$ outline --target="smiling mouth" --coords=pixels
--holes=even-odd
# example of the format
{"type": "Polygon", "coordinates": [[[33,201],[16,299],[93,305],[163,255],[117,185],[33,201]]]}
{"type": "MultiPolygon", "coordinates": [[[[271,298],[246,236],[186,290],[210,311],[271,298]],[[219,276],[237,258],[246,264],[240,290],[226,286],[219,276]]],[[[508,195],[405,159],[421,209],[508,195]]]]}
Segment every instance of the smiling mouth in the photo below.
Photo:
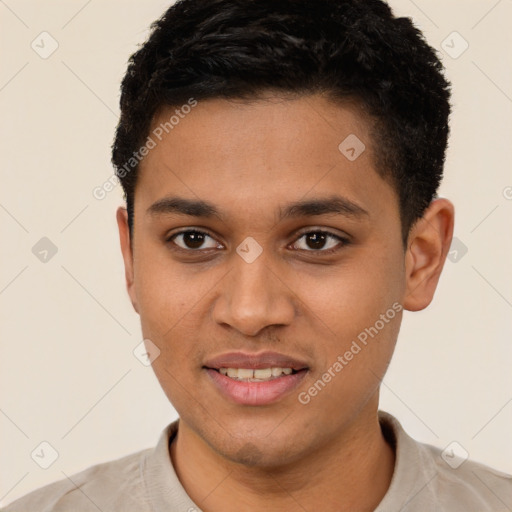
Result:
{"type": "Polygon", "coordinates": [[[295,374],[306,369],[298,370],[290,368],[273,367],[253,369],[247,368],[228,368],[224,367],[218,368],[205,368],[215,370],[220,374],[236,381],[245,382],[265,382],[277,379],[284,376],[295,374]]]}
{"type": "Polygon", "coordinates": [[[247,406],[266,406],[280,401],[297,388],[311,370],[307,362],[292,356],[270,351],[264,351],[257,353],[252,353],[237,351],[217,355],[204,362],[202,368],[208,376],[209,380],[222,397],[232,403],[247,406]]]}
{"type": "Polygon", "coordinates": [[[218,361],[209,361],[203,368],[220,394],[230,402],[246,406],[260,406],[269,405],[283,399],[299,386],[309,371],[309,367],[293,359],[282,356],[271,357],[267,356],[249,357],[237,354],[228,357],[224,356],[218,361]]]}

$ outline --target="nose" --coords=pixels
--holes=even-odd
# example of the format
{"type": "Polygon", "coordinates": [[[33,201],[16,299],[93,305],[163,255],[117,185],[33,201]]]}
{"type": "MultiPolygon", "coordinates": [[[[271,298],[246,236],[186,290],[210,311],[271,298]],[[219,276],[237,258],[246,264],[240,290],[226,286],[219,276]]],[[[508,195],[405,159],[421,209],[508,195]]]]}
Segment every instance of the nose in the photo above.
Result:
{"type": "Polygon", "coordinates": [[[220,325],[228,325],[246,336],[255,336],[262,330],[269,326],[283,326],[290,325],[295,315],[294,292],[278,276],[277,271],[271,268],[263,253],[253,263],[248,263],[238,256],[234,254],[233,268],[222,282],[220,291],[213,308],[213,319],[220,325]]]}

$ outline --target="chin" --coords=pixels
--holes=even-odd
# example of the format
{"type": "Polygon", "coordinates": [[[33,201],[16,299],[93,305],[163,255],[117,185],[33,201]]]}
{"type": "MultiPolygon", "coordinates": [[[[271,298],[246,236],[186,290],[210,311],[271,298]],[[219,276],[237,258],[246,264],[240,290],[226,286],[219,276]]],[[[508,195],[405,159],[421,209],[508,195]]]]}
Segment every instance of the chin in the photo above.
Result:
{"type": "Polygon", "coordinates": [[[292,451],[296,443],[294,443],[288,448],[281,443],[278,450],[275,443],[270,443],[267,441],[247,441],[237,443],[237,445],[229,447],[229,450],[220,452],[223,457],[233,462],[250,468],[266,470],[270,470],[285,466],[291,463],[296,459],[300,458],[299,454],[292,451]]]}
{"type": "Polygon", "coordinates": [[[274,432],[269,436],[269,428],[262,430],[260,435],[254,428],[250,434],[244,435],[239,431],[235,437],[225,431],[217,432],[202,433],[203,438],[218,455],[231,462],[248,467],[270,470],[288,465],[304,456],[304,448],[306,440],[300,434],[278,429],[273,424],[274,432]]]}

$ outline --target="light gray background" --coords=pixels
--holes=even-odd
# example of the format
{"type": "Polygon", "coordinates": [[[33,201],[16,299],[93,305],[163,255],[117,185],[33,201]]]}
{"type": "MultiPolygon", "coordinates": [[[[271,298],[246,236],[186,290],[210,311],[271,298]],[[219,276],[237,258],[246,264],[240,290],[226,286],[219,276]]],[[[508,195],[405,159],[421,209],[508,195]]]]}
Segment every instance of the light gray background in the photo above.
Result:
{"type": "MultiPolygon", "coordinates": [[[[129,56],[147,36],[149,24],[169,6],[167,1],[76,0],[70,1],[0,0],[2,66],[0,70],[0,145],[2,184],[0,191],[1,254],[0,279],[1,350],[0,357],[0,503],[5,504],[35,488],[97,463],[154,445],[162,428],[176,416],[151,371],[131,353],[141,340],[138,316],[132,310],[125,289],[114,211],[121,202],[120,186],[99,202],[91,191],[111,176],[110,147],[118,114],[119,84],[129,56]],[[49,238],[59,251],[43,263],[31,250],[43,236],[49,238]],[[31,457],[31,452],[50,454],[43,441],[49,442],[60,455],[48,469],[42,469],[31,457]],[[52,55],[42,58],[30,45],[42,53],[50,51],[52,42],[42,31],[47,31],[60,45],[52,55]]],[[[460,241],[446,267],[433,304],[425,312],[405,314],[398,347],[382,389],[382,408],[396,414],[408,432],[417,439],[445,448],[455,439],[474,459],[512,473],[511,429],[512,425],[512,288],[511,265],[512,260],[511,89],[512,70],[510,63],[512,1],[479,1],[392,0],[396,13],[411,16],[441,54],[454,90],[451,142],[441,194],[456,203],[456,236],[460,241]]]]}

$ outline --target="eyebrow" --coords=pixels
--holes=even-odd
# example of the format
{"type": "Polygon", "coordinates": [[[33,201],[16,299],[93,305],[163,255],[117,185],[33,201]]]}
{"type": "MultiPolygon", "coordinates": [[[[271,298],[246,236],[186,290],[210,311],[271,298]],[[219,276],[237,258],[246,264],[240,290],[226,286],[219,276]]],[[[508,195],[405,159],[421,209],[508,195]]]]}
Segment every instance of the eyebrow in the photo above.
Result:
{"type": "MultiPolygon", "coordinates": [[[[354,218],[360,218],[369,215],[368,211],[359,205],[344,197],[336,195],[325,198],[320,198],[308,200],[303,200],[291,203],[279,208],[279,220],[292,218],[325,215],[326,214],[334,214],[354,218]]],[[[210,202],[203,200],[194,200],[176,197],[165,197],[152,204],[147,210],[147,214],[152,216],[169,215],[175,214],[196,217],[209,218],[216,217],[223,220],[223,216],[217,208],[210,202]]]]}

